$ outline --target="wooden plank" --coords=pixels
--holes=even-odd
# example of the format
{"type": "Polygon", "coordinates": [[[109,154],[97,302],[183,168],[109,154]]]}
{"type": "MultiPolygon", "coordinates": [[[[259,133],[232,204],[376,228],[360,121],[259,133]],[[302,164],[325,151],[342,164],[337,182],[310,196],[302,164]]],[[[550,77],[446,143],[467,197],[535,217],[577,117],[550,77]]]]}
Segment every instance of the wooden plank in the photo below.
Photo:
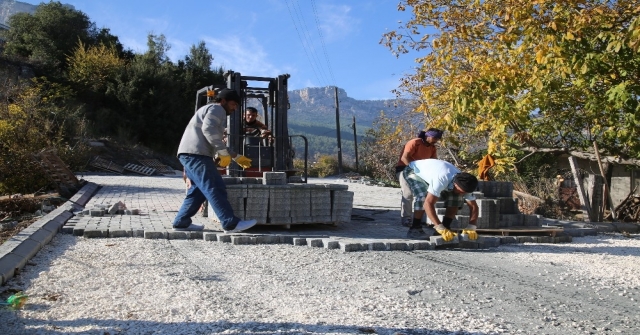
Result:
{"type": "Polygon", "coordinates": [[[592,219],[592,213],[589,201],[588,200],[583,186],[582,181],[578,172],[578,165],[575,157],[571,156],[568,159],[570,164],[578,192],[579,197],[581,204],[581,208],[584,214],[584,221],[590,222],[592,219]]]}
{"type": "Polygon", "coordinates": [[[79,183],[77,177],[55,153],[53,149],[45,150],[37,154],[33,155],[36,158],[51,180],[58,184],[67,184],[76,187],[79,183]]]}
{"type": "Polygon", "coordinates": [[[503,236],[518,235],[542,235],[540,234],[549,235],[555,237],[558,232],[562,232],[563,228],[559,227],[555,227],[551,228],[543,227],[518,226],[516,227],[503,228],[495,229],[477,229],[476,231],[480,234],[498,234],[503,236]]]}
{"type": "Polygon", "coordinates": [[[98,156],[96,156],[92,162],[91,161],[90,165],[110,172],[115,172],[121,174],[124,172],[124,168],[113,162],[105,160],[98,156]]]}

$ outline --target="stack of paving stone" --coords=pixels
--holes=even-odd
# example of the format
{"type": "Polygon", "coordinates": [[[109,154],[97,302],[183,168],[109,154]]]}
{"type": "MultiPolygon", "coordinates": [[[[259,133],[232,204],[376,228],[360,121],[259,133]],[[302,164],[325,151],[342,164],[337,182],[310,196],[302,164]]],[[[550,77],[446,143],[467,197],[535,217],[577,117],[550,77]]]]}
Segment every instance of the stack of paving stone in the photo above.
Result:
{"type": "MultiPolygon", "coordinates": [[[[263,178],[241,178],[227,177],[223,178],[226,184],[228,197],[235,214],[242,219],[256,219],[259,225],[283,225],[288,226],[292,224],[330,224],[335,225],[341,222],[349,222],[351,218],[351,212],[353,204],[353,192],[348,191],[348,185],[332,184],[287,184],[286,174],[278,172],[265,172],[263,178]],[[255,180],[248,179],[261,179],[262,184],[254,184],[255,180]]],[[[219,223],[218,218],[210,207],[207,214],[213,221],[219,223]]]]}
{"type": "MultiPolygon", "coordinates": [[[[477,228],[482,229],[495,229],[512,227],[517,226],[542,226],[543,221],[539,215],[526,215],[519,212],[517,198],[513,198],[513,184],[509,182],[485,181],[479,181],[477,191],[473,193],[479,208],[479,215],[477,223],[477,228]]],[[[469,221],[470,212],[469,207],[465,205],[458,213],[452,227],[460,229],[466,227],[469,221]]],[[[436,204],[436,211],[441,221],[446,211],[443,201],[436,204]]]]}
{"type": "Polygon", "coordinates": [[[107,215],[139,215],[139,209],[127,209],[126,205],[120,201],[114,204],[95,204],[92,208],[81,210],[83,211],[77,215],[82,216],[86,216],[101,217],[107,215]]]}

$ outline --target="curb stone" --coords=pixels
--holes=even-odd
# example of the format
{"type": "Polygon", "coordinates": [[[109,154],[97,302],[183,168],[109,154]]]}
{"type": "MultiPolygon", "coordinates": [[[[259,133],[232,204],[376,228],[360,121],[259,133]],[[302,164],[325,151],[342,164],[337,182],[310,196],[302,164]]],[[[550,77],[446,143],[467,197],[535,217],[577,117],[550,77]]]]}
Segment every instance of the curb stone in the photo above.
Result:
{"type": "Polygon", "coordinates": [[[74,196],[62,205],[39,219],[8,240],[0,246],[0,284],[4,285],[8,280],[15,276],[40,249],[50,242],[53,237],[59,232],[67,220],[74,216],[73,211],[79,210],[84,206],[101,186],[91,182],[87,182],[83,186],[74,196]]]}

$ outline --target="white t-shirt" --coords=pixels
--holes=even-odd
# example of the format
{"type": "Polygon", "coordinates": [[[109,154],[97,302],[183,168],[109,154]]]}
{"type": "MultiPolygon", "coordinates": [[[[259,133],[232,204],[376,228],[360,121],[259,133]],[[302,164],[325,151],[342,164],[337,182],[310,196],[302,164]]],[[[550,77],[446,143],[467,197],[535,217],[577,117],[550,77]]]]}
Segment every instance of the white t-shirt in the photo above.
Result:
{"type": "MultiPolygon", "coordinates": [[[[424,159],[422,160],[412,161],[409,165],[417,175],[429,184],[427,191],[436,197],[440,197],[441,192],[445,190],[452,192],[454,189],[453,180],[455,175],[462,172],[452,164],[443,160],[433,159],[424,159]]],[[[464,193],[463,198],[467,200],[476,200],[474,196],[470,193],[464,193]]]]}

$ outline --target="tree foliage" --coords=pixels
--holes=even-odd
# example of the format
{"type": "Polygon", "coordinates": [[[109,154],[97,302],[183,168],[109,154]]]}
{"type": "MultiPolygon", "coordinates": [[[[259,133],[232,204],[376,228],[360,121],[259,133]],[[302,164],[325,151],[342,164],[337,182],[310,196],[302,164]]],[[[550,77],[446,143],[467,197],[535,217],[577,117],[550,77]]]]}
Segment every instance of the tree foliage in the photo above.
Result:
{"type": "Polygon", "coordinates": [[[6,35],[6,54],[24,58],[48,68],[66,67],[66,54],[75,47],[79,40],[84,43],[89,42],[92,37],[92,33],[96,33],[95,27],[84,13],[63,5],[59,1],[40,4],[33,15],[28,13],[18,13],[10,17],[8,23],[11,28],[6,35]]]}
{"type": "Polygon", "coordinates": [[[0,106],[0,169],[0,194],[21,192],[28,193],[46,186],[48,182],[32,155],[46,149],[57,149],[60,156],[69,155],[68,150],[73,137],[80,135],[83,130],[83,120],[69,101],[69,97],[73,96],[68,87],[53,83],[43,78],[33,79],[31,85],[19,84],[5,85],[0,93],[5,98],[0,106]]]}
{"type": "Polygon", "coordinates": [[[414,123],[407,119],[396,120],[396,119],[387,117],[383,112],[380,117],[374,121],[373,127],[367,131],[367,136],[363,141],[361,145],[361,159],[363,171],[378,179],[392,181],[396,181],[395,168],[402,152],[405,144],[417,131],[414,123]]]}
{"type": "Polygon", "coordinates": [[[596,140],[601,149],[612,155],[640,158],[640,110],[638,102],[640,91],[640,8],[636,1],[626,0],[608,1],[586,0],[553,1],[549,0],[488,0],[484,1],[468,0],[405,0],[400,3],[399,11],[411,10],[414,16],[398,30],[385,34],[382,42],[398,55],[415,51],[422,55],[416,60],[420,64],[416,72],[404,78],[400,90],[419,98],[420,104],[418,111],[426,114],[434,121],[433,125],[464,136],[467,140],[456,143],[466,150],[478,149],[470,138],[486,140],[488,152],[497,158],[499,172],[514,163],[519,150],[536,150],[547,148],[566,150],[588,150],[596,140]]]}
{"type": "Polygon", "coordinates": [[[23,13],[14,15],[10,22],[12,27],[6,34],[6,48],[2,49],[0,73],[5,78],[10,78],[3,87],[2,99],[6,104],[0,112],[0,153],[3,159],[0,168],[0,193],[33,192],[41,187],[45,179],[35,177],[39,172],[30,156],[46,148],[58,148],[58,154],[72,168],[83,139],[87,137],[107,136],[142,145],[167,154],[174,154],[185,126],[192,115],[196,90],[208,85],[224,83],[223,69],[210,70],[213,58],[203,42],[193,46],[189,55],[175,64],[166,53],[171,48],[163,35],[148,34],[148,50],[140,54],[125,50],[108,28],[97,29],[84,13],[62,6],[58,1],[39,5],[34,15],[23,13]],[[21,73],[21,69],[29,69],[42,78],[30,83],[21,73]]]}
{"type": "Polygon", "coordinates": [[[70,81],[81,87],[95,91],[100,91],[104,90],[108,82],[114,79],[117,73],[124,68],[125,61],[119,57],[118,53],[115,46],[107,46],[102,43],[96,46],[92,46],[86,47],[80,40],[75,52],[67,58],[69,66],[68,76],[70,81]]]}

